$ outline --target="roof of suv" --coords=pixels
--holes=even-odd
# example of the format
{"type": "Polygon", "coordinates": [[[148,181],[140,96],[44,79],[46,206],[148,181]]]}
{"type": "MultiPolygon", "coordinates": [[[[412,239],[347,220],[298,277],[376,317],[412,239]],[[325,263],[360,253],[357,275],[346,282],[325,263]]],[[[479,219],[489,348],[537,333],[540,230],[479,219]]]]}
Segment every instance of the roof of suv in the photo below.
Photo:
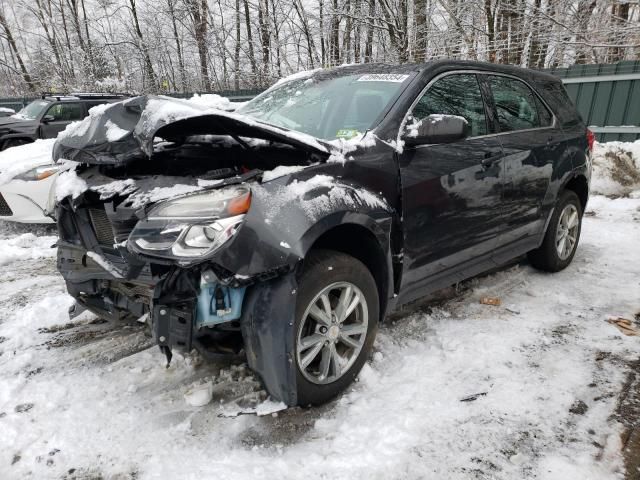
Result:
{"type": "Polygon", "coordinates": [[[42,93],[42,100],[55,101],[79,101],[114,100],[120,100],[129,97],[129,94],[119,93],[72,93],[58,94],[42,93]]]}
{"type": "Polygon", "coordinates": [[[508,65],[477,61],[457,60],[446,60],[435,60],[424,63],[394,64],[372,63],[345,65],[325,70],[321,70],[314,74],[314,76],[327,77],[353,74],[376,73],[388,73],[411,74],[433,69],[438,70],[453,69],[480,70],[490,72],[496,72],[508,74],[524,78],[529,78],[534,77],[551,81],[558,81],[558,78],[545,72],[508,65]]]}

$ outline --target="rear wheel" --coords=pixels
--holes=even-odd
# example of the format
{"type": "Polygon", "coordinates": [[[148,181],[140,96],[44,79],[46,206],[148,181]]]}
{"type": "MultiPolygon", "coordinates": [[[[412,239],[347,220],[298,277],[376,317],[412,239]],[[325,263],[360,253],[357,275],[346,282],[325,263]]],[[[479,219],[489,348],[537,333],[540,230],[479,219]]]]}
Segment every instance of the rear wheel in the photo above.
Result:
{"type": "Polygon", "coordinates": [[[325,403],[345,389],[354,379],[366,361],[371,351],[377,330],[379,315],[379,302],[376,284],[369,270],[357,259],[335,251],[319,250],[310,255],[301,280],[296,308],[295,349],[296,356],[298,403],[302,405],[325,403]]]}
{"type": "Polygon", "coordinates": [[[578,196],[572,191],[566,190],[560,195],[558,202],[548,226],[542,245],[537,249],[529,252],[528,257],[533,266],[544,271],[555,272],[566,268],[571,262],[577,248],[581,231],[582,207],[578,196]]]}

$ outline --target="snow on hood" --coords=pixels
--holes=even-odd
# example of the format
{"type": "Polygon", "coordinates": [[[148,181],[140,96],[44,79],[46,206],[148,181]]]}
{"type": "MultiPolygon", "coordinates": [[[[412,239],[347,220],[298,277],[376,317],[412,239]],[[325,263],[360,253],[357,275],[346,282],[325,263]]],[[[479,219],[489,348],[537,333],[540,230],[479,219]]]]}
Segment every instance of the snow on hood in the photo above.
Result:
{"type": "Polygon", "coordinates": [[[11,180],[16,176],[37,167],[52,163],[52,150],[55,140],[53,139],[47,139],[45,140],[37,140],[34,142],[19,146],[9,148],[0,152],[0,184],[4,184],[11,180]]]}
{"type": "Polygon", "coordinates": [[[215,95],[203,95],[184,100],[161,96],[143,96],[105,105],[91,109],[89,116],[82,121],[70,125],[58,138],[53,151],[53,160],[66,159],[89,164],[122,164],[137,158],[150,157],[153,152],[154,142],[158,137],[168,140],[175,140],[194,135],[233,135],[283,143],[315,153],[328,154],[330,150],[325,143],[309,135],[260,122],[248,116],[227,111],[233,108],[229,100],[215,95]]]}

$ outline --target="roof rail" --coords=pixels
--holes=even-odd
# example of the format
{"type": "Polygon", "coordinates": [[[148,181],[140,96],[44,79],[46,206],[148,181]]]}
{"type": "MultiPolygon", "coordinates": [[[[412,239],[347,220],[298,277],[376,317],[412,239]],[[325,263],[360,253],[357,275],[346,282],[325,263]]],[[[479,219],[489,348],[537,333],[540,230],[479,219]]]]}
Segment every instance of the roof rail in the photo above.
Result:
{"type": "Polygon", "coordinates": [[[86,93],[82,92],[41,92],[41,99],[50,98],[56,98],[58,101],[63,98],[68,97],[74,97],[80,99],[96,98],[107,99],[114,99],[134,96],[130,93],[119,93],[97,92],[90,92],[86,93]]]}
{"type": "Polygon", "coordinates": [[[117,98],[133,96],[129,93],[120,93],[98,92],[89,92],[85,93],[83,92],[70,92],[69,95],[71,96],[75,96],[79,98],[117,98]]]}

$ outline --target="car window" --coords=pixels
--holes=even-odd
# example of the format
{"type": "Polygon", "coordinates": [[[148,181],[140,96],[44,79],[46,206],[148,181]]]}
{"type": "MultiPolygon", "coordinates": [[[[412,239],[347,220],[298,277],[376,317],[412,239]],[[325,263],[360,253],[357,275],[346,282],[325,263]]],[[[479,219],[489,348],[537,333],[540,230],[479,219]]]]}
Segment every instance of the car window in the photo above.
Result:
{"type": "Polygon", "coordinates": [[[13,117],[23,120],[35,120],[50,103],[50,102],[43,100],[35,100],[13,115],[13,117]]]}
{"type": "MultiPolygon", "coordinates": [[[[543,126],[538,113],[538,107],[536,103],[537,97],[525,83],[519,80],[507,77],[489,75],[488,80],[492,93],[497,113],[499,125],[501,132],[505,132],[536,128],[543,126]]],[[[548,124],[552,123],[547,119],[548,124]]]]}
{"type": "Polygon", "coordinates": [[[84,116],[84,110],[80,103],[58,103],[49,108],[46,114],[52,116],[54,119],[54,121],[70,121],[81,120],[84,116]]]}
{"type": "Polygon", "coordinates": [[[553,125],[553,116],[549,110],[540,99],[536,94],[535,99],[541,127],[547,127],[553,125]]]}
{"type": "Polygon", "coordinates": [[[475,74],[454,74],[442,78],[434,83],[416,104],[413,109],[412,114],[415,120],[421,120],[432,114],[456,115],[465,118],[470,126],[471,132],[470,136],[487,135],[487,123],[483,100],[478,82],[475,74]]]}
{"type": "Polygon", "coordinates": [[[329,75],[318,77],[303,77],[278,84],[239,108],[237,112],[270,124],[302,132],[321,138],[330,140],[339,138],[348,139],[365,132],[374,126],[375,121],[398,94],[411,75],[398,73],[360,73],[341,76],[337,75],[329,75]]]}

